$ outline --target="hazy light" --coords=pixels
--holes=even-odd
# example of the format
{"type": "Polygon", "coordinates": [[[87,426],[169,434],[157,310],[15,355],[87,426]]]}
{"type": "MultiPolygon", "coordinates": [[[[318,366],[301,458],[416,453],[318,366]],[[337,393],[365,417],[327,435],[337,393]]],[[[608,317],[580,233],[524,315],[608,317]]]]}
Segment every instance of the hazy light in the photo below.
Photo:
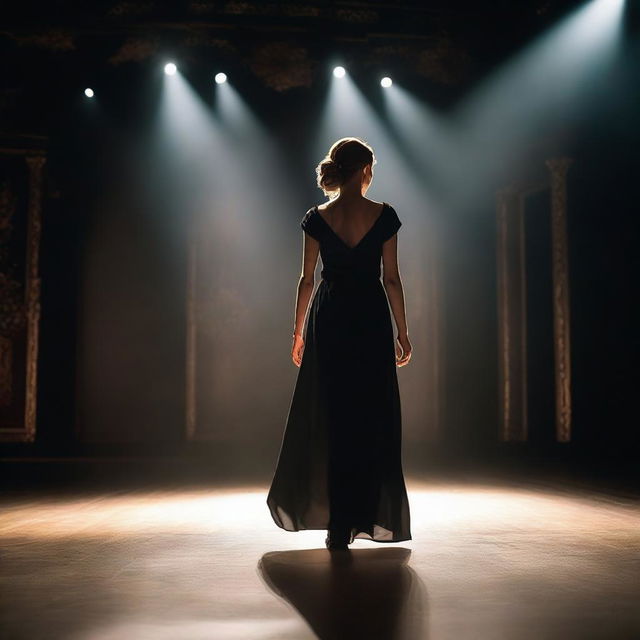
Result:
{"type": "Polygon", "coordinates": [[[170,62],[165,65],[164,70],[165,74],[170,75],[174,75],[177,71],[177,67],[174,63],[170,62]]]}
{"type": "Polygon", "coordinates": [[[89,98],[91,98],[94,96],[94,92],[93,89],[89,88],[86,88],[84,91],[84,95],[89,98]]]}
{"type": "Polygon", "coordinates": [[[402,153],[409,158],[412,169],[417,175],[428,176],[430,185],[434,190],[441,190],[442,195],[448,197],[447,181],[455,174],[460,163],[459,154],[461,153],[455,130],[452,123],[434,109],[423,103],[400,85],[394,85],[393,90],[383,92],[384,103],[388,116],[387,121],[394,132],[395,136],[401,143],[402,153]]]}
{"type": "Polygon", "coordinates": [[[336,66],[333,70],[333,74],[336,78],[340,78],[344,77],[346,72],[343,66],[336,66]]]}
{"type": "Polygon", "coordinates": [[[147,146],[148,160],[142,177],[165,213],[154,221],[155,229],[162,222],[167,233],[166,246],[175,247],[177,257],[183,254],[185,221],[189,220],[194,310],[193,320],[199,340],[189,344],[189,367],[198,371],[190,401],[196,419],[195,427],[198,432],[215,433],[224,420],[238,412],[239,392],[247,385],[254,389],[252,403],[243,403],[240,419],[248,425],[266,415],[282,378],[290,371],[291,363],[278,356],[280,345],[275,341],[265,343],[260,326],[282,326],[286,304],[296,280],[284,282],[278,267],[283,256],[289,255],[292,274],[299,265],[298,256],[291,251],[290,240],[302,233],[287,214],[299,205],[292,196],[292,190],[282,189],[288,178],[287,159],[272,152],[279,151],[269,131],[254,114],[231,82],[215,84],[216,70],[212,69],[208,75],[210,95],[206,99],[192,88],[181,72],[164,80],[151,144],[147,146]],[[266,381],[264,369],[252,365],[256,353],[260,354],[261,362],[278,362],[266,381]],[[233,353],[237,343],[245,346],[240,355],[233,353]],[[263,265],[259,277],[254,277],[256,264],[263,265]],[[246,260],[248,250],[254,260],[246,260]]]}
{"type": "Polygon", "coordinates": [[[391,78],[387,77],[383,77],[385,78],[382,78],[380,83],[382,87],[387,88],[391,86],[392,85],[392,81],[391,78]]]}
{"type": "Polygon", "coordinates": [[[411,176],[410,167],[406,164],[386,126],[366,100],[349,75],[339,82],[334,82],[330,84],[323,115],[317,126],[313,160],[317,162],[326,153],[333,142],[340,138],[348,136],[357,136],[371,144],[375,152],[377,161],[385,168],[374,178],[371,195],[379,190],[384,194],[386,189],[405,193],[401,201],[396,201],[400,208],[406,205],[406,210],[417,210],[415,198],[421,208],[427,198],[424,178],[417,180],[411,176]]]}
{"type": "Polygon", "coordinates": [[[482,192],[506,169],[511,180],[515,172],[525,172],[526,155],[520,150],[543,139],[552,137],[562,123],[584,121],[608,95],[604,87],[621,43],[622,11],[625,3],[621,0],[592,0],[579,7],[539,36],[478,86],[454,112],[452,121],[458,138],[458,145],[452,155],[457,157],[455,172],[450,174],[449,192],[464,207],[475,207],[482,192]]]}
{"type": "Polygon", "coordinates": [[[221,72],[215,75],[215,81],[217,84],[221,84],[227,81],[227,77],[225,73],[221,72]]]}

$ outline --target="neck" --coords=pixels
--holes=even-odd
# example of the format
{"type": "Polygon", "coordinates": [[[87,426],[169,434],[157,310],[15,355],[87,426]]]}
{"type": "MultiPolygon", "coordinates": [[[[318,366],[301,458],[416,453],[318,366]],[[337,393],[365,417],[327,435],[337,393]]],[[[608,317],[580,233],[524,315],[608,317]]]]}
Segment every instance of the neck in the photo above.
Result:
{"type": "Polygon", "coordinates": [[[364,199],[364,194],[362,193],[360,188],[346,188],[342,187],[340,191],[340,194],[336,197],[336,201],[354,203],[352,202],[360,201],[364,199]]]}

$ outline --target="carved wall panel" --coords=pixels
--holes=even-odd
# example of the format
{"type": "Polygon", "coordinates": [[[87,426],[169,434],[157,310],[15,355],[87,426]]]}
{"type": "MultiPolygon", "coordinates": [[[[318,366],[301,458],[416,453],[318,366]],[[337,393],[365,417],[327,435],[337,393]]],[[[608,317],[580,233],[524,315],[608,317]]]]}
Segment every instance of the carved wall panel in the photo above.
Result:
{"type": "Polygon", "coordinates": [[[42,187],[45,161],[44,152],[4,145],[0,149],[0,441],[34,442],[36,433],[37,369],[40,307],[40,281],[38,263],[41,231],[42,187]]]}
{"type": "MultiPolygon", "coordinates": [[[[297,272],[291,271],[287,285],[274,299],[259,293],[262,279],[267,291],[275,289],[272,276],[261,273],[260,254],[247,260],[245,246],[251,242],[252,232],[242,239],[243,230],[259,223],[259,218],[250,212],[246,227],[240,227],[242,211],[223,207],[218,197],[215,215],[210,210],[195,214],[190,222],[188,244],[186,315],[186,441],[238,441],[264,420],[271,420],[272,430],[281,428],[282,414],[287,408],[297,373],[288,356],[290,347],[288,326],[283,329],[282,306],[289,312],[293,305],[297,272]]],[[[431,221],[425,228],[426,245],[422,238],[414,244],[424,268],[413,272],[417,280],[405,276],[405,287],[416,292],[408,311],[416,313],[415,324],[409,316],[410,335],[416,355],[411,366],[421,366],[421,376],[413,380],[415,387],[409,397],[421,394],[412,407],[419,418],[420,434],[431,441],[442,437],[443,412],[441,372],[443,368],[441,265],[437,225],[431,221]]],[[[272,242],[284,251],[299,251],[299,237],[296,233],[295,245],[283,246],[272,242]]],[[[322,265],[320,260],[315,274],[318,282],[322,265]]],[[[269,237],[285,236],[283,229],[281,234],[272,231],[269,237]]],[[[268,263],[269,270],[276,271],[274,261],[268,263]]],[[[407,410],[404,420],[409,423],[410,414],[407,410]]]]}
{"type": "Polygon", "coordinates": [[[551,172],[552,250],[554,341],[555,359],[556,409],[556,435],[558,441],[569,441],[571,434],[571,395],[569,297],[568,253],[566,223],[567,198],[566,187],[566,175],[572,160],[568,158],[549,159],[546,163],[551,172]]]}

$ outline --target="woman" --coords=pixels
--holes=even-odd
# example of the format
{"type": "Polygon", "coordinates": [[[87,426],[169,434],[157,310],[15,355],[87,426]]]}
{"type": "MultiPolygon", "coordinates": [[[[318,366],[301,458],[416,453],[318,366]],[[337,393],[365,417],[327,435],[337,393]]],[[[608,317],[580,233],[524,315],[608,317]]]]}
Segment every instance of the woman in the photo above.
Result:
{"type": "Polygon", "coordinates": [[[303,233],[303,266],[297,292],[292,357],[299,370],[267,503],[275,523],[284,530],[328,529],[325,545],[330,549],[346,549],[356,537],[389,543],[411,539],[409,507],[401,463],[401,410],[396,368],[406,365],[412,357],[404,306],[404,294],[397,261],[397,231],[402,224],[392,206],[364,198],[372,180],[375,157],[370,146],[356,137],[339,139],[316,169],[318,186],[333,199],[307,211],[301,222],[303,233]],[[304,339],[302,330],[315,282],[314,274],[319,253],[322,258],[322,278],[311,303],[304,339]],[[395,319],[398,334],[394,343],[389,304],[395,319]],[[384,264],[380,282],[380,261],[384,264]]]}

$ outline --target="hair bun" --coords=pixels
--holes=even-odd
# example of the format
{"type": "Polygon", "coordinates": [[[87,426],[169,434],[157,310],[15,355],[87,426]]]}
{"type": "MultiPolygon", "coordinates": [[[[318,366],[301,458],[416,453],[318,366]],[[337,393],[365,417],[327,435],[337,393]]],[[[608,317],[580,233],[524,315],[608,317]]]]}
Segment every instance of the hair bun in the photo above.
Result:
{"type": "Polygon", "coordinates": [[[317,183],[326,195],[339,192],[343,184],[358,170],[368,164],[372,165],[376,162],[373,150],[365,141],[354,137],[348,137],[337,140],[331,147],[326,155],[316,167],[317,183]]]}

